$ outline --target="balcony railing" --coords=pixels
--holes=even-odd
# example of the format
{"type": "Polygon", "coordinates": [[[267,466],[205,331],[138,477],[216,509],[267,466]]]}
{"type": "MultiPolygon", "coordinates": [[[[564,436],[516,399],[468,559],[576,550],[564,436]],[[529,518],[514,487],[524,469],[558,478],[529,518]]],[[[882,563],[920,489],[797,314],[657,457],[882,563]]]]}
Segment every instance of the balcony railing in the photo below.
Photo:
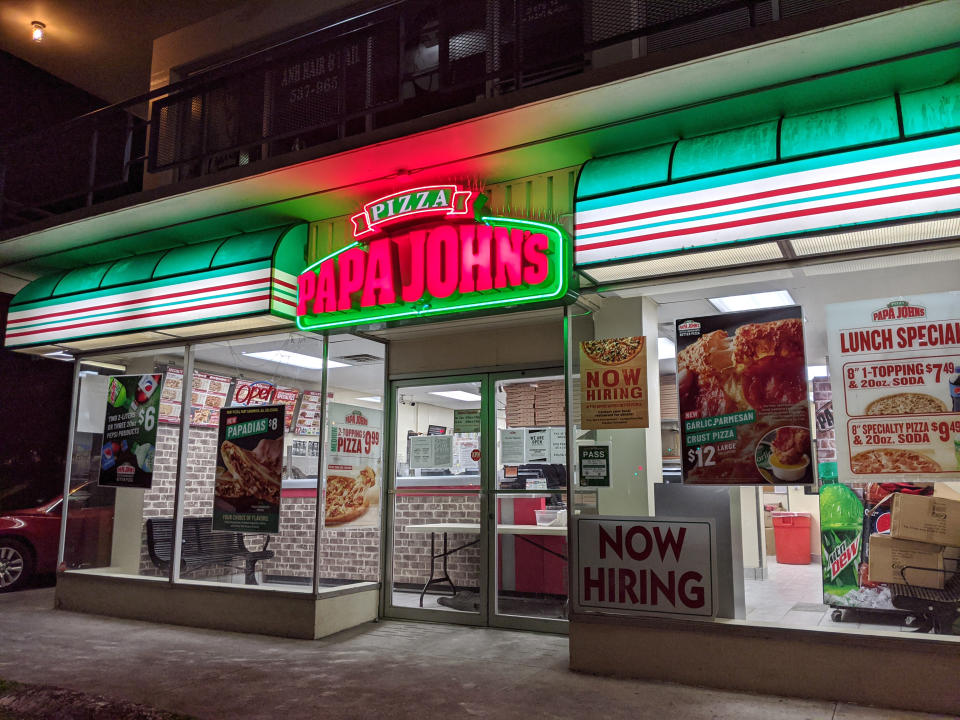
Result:
{"type": "Polygon", "coordinates": [[[0,147],[0,231],[141,190],[145,174],[154,174],[151,185],[175,183],[366,132],[634,58],[653,55],[675,47],[735,32],[837,4],[837,0],[618,0],[399,0],[345,21],[330,24],[293,39],[193,74],[184,80],[0,147]]]}

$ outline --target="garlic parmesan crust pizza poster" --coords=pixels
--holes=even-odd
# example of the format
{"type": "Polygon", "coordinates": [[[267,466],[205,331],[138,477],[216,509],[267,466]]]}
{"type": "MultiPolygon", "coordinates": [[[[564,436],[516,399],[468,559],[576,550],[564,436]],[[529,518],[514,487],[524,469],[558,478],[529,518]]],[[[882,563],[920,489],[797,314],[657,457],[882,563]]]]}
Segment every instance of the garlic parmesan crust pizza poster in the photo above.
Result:
{"type": "Polygon", "coordinates": [[[960,479],[960,292],[904,296],[835,304],[826,307],[830,369],[836,434],[839,479],[845,482],[931,481],[960,479]]]}
{"type": "Polygon", "coordinates": [[[379,509],[382,445],[382,411],[347,404],[330,402],[328,406],[326,478],[324,505],[324,526],[339,528],[377,527],[379,523],[379,509]]]}
{"type": "Polygon", "coordinates": [[[213,529],[243,532],[277,533],[279,529],[280,502],[282,483],[283,441],[285,410],[284,405],[264,405],[249,407],[227,407],[222,409],[220,415],[213,518],[213,529]]]}
{"type": "Polygon", "coordinates": [[[686,484],[766,485],[807,484],[813,481],[811,436],[801,307],[790,307],[723,314],[677,320],[677,378],[681,422],[683,477],[686,484]]]}
{"type": "Polygon", "coordinates": [[[646,344],[643,336],[591,340],[580,342],[580,392],[581,428],[588,429],[648,428],[649,424],[647,387],[646,344]]]}

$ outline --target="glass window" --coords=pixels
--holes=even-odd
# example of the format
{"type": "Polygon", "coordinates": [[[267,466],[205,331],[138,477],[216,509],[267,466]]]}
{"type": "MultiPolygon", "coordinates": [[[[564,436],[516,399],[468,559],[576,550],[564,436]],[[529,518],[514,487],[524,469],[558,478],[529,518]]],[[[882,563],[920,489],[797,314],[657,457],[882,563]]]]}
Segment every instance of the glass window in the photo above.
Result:
{"type": "Polygon", "coordinates": [[[905,571],[892,558],[891,517],[909,502],[898,496],[960,498],[959,434],[953,429],[960,406],[960,339],[918,343],[912,356],[897,355],[880,330],[886,319],[923,333],[939,318],[952,328],[960,314],[956,284],[960,248],[937,249],[693,279],[673,278],[607,293],[591,308],[570,308],[571,360],[570,393],[576,400],[570,437],[576,446],[607,446],[611,477],[598,481],[581,476],[574,456],[573,501],[575,514],[687,517],[715,516],[718,520],[720,586],[719,617],[740,618],[751,624],[888,633],[934,631],[945,637],[960,635],[949,591],[960,551],[946,543],[923,556],[916,554],[905,571]],[[659,377],[649,374],[650,430],[582,430],[578,416],[581,377],[579,341],[645,334],[648,356],[659,377]],[[946,583],[942,603],[925,604],[918,599],[946,583]],[[922,294],[923,308],[910,299],[922,294]],[[838,328],[853,328],[842,339],[838,328]]]}
{"type": "MultiPolygon", "coordinates": [[[[172,513],[178,458],[179,434],[176,426],[162,423],[159,415],[169,403],[167,385],[169,368],[183,363],[183,347],[161,349],[118,351],[84,358],[80,367],[79,390],[72,460],[64,560],[67,570],[163,578],[169,569],[169,543],[150,543],[146,522],[159,515],[172,513]]],[[[59,522],[50,524],[49,532],[59,534],[59,522]]],[[[50,509],[58,518],[62,508],[59,503],[50,509]]]]}

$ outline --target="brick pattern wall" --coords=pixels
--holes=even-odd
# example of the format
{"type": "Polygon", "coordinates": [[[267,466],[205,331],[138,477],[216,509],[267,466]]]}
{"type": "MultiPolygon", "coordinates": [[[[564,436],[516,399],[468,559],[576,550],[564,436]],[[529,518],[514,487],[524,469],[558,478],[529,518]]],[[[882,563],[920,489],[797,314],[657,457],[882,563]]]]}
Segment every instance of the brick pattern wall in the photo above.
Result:
{"type": "MultiPolygon", "coordinates": [[[[472,496],[398,496],[396,500],[396,511],[393,579],[395,584],[421,586],[427,581],[430,571],[430,533],[403,531],[409,525],[449,522],[474,523],[479,522],[480,505],[478,497],[472,496]]],[[[480,549],[479,544],[448,556],[448,572],[458,587],[478,588],[480,573],[480,549]]],[[[475,534],[449,534],[448,539],[448,549],[477,540],[479,536],[475,534]]],[[[438,534],[436,538],[436,552],[442,551],[442,535],[438,534]]],[[[440,572],[440,561],[437,561],[437,572],[440,572]]]]}
{"type": "MultiPolygon", "coordinates": [[[[834,429],[822,430],[817,429],[817,462],[831,462],[836,461],[836,441],[834,429]]],[[[832,390],[830,378],[814,378],[812,382],[813,388],[814,402],[817,412],[832,399],[832,390]]]]}
{"type": "MultiPolygon", "coordinates": [[[[477,522],[479,518],[479,499],[471,496],[419,496],[397,496],[394,568],[394,582],[405,585],[422,586],[429,576],[430,534],[402,530],[409,525],[443,522],[477,522]]],[[[275,554],[274,558],[257,564],[265,575],[305,578],[312,577],[316,503],[314,498],[284,498],[281,505],[280,532],[270,539],[269,547],[275,554]]],[[[324,529],[320,538],[319,575],[324,580],[377,581],[380,577],[380,528],[324,529]]],[[[184,511],[186,516],[203,516],[212,514],[216,454],[217,430],[205,428],[190,428],[184,511]]],[[[173,516],[179,431],[177,426],[161,424],[158,431],[153,487],[144,493],[143,519],[173,516]]],[[[478,545],[453,554],[448,560],[449,573],[459,587],[479,587],[480,550],[478,545]]],[[[148,556],[145,524],[141,533],[140,574],[161,576],[148,556]]],[[[233,568],[213,566],[190,574],[191,579],[206,579],[236,574],[233,568]]],[[[477,540],[477,535],[455,534],[448,536],[449,547],[455,547],[477,540]]],[[[251,549],[261,549],[265,540],[264,535],[247,535],[244,540],[251,549]]],[[[437,535],[437,551],[441,549],[442,535],[437,535]]]]}

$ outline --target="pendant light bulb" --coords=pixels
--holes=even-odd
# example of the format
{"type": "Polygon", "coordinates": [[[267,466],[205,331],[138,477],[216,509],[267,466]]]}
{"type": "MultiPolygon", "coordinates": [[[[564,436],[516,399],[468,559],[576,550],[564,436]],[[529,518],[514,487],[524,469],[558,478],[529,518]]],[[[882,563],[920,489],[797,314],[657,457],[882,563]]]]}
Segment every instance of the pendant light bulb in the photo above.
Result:
{"type": "Polygon", "coordinates": [[[43,41],[44,37],[45,24],[36,20],[31,23],[32,27],[32,37],[33,41],[39,43],[43,41]]]}

